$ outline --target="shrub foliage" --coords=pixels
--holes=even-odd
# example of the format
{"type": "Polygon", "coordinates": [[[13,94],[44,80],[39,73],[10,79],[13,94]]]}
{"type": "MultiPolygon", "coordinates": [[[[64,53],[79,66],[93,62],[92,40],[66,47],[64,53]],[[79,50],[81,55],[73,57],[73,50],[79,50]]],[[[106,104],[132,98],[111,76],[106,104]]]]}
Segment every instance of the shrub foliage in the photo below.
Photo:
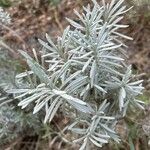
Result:
{"type": "Polygon", "coordinates": [[[83,7],[83,13],[79,14],[75,9],[74,12],[78,18],[78,22],[67,18],[70,24],[64,31],[62,36],[57,38],[55,43],[53,42],[49,35],[46,34],[46,42],[40,39],[39,41],[43,47],[41,54],[41,60],[39,60],[35,51],[33,48],[34,58],[31,58],[26,52],[20,51],[26,60],[31,70],[22,73],[16,76],[16,87],[7,91],[9,93],[13,93],[14,97],[19,100],[18,106],[21,106],[23,110],[28,106],[33,106],[33,114],[37,113],[40,111],[45,111],[45,117],[44,122],[51,122],[57,111],[61,112],[65,116],[69,118],[72,123],[65,128],[73,132],[76,138],[73,142],[81,144],[80,149],[81,150],[91,147],[93,145],[100,147],[111,139],[115,140],[116,142],[120,141],[115,130],[115,126],[119,118],[125,116],[128,109],[131,109],[136,106],[143,109],[143,103],[137,99],[137,95],[142,94],[142,80],[137,80],[135,75],[132,74],[132,70],[130,65],[128,66],[125,60],[126,59],[125,48],[128,47],[124,44],[122,39],[133,40],[119,31],[129,26],[121,24],[120,23],[128,9],[123,4],[124,0],[112,0],[110,4],[103,1],[102,5],[98,4],[95,0],[93,0],[93,8],[89,4],[87,7],[83,7]]]}

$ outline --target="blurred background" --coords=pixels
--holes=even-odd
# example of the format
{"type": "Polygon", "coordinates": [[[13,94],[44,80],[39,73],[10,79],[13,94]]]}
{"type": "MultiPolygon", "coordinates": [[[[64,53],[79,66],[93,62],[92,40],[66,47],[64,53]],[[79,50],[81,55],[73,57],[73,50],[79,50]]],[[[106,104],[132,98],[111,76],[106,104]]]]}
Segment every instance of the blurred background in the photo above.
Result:
{"type": "MultiPolygon", "coordinates": [[[[27,65],[22,59],[18,51],[20,49],[26,51],[32,56],[32,49],[35,48],[37,52],[41,50],[41,46],[38,42],[38,38],[44,39],[47,32],[55,41],[55,37],[62,34],[63,30],[68,24],[65,18],[67,17],[76,20],[76,16],[73,13],[73,9],[75,9],[82,13],[82,7],[92,2],[89,0],[0,0],[0,7],[10,14],[11,19],[10,24],[6,24],[0,23],[0,85],[5,81],[9,83],[13,82],[13,78],[15,74],[25,69],[27,65]]],[[[135,6],[126,15],[123,21],[125,24],[129,24],[129,28],[123,31],[126,35],[133,37],[134,41],[127,41],[128,49],[127,47],[128,60],[132,65],[135,74],[141,74],[138,76],[144,80],[144,86],[145,88],[143,96],[138,97],[147,104],[145,112],[135,112],[135,116],[131,115],[125,120],[129,123],[128,127],[123,120],[118,124],[117,129],[122,138],[122,144],[117,144],[112,142],[102,148],[105,150],[149,150],[150,140],[148,130],[150,133],[150,65],[150,0],[125,0],[127,7],[135,6]],[[145,124],[148,129],[145,134],[145,124]]],[[[0,150],[47,150],[78,149],[76,146],[65,143],[54,131],[58,131],[63,128],[66,120],[57,115],[51,125],[47,124],[43,126],[41,118],[42,117],[33,115],[27,111],[23,112],[18,108],[6,105],[5,107],[0,107],[0,150]]],[[[11,97],[4,92],[6,91],[0,87],[0,96],[6,94],[7,99],[11,97]]],[[[96,1],[101,2],[101,0],[96,1]]]]}

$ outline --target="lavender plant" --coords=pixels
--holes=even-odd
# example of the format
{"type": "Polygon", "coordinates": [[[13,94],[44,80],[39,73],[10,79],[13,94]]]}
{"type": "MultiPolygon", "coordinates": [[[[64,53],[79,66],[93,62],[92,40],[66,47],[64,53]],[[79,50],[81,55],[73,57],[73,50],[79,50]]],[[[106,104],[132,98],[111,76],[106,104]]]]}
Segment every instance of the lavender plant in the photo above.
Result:
{"type": "Polygon", "coordinates": [[[51,122],[58,110],[63,113],[63,115],[69,118],[72,123],[64,128],[73,132],[73,136],[77,138],[73,142],[81,144],[80,149],[81,150],[89,148],[93,145],[100,147],[112,139],[119,143],[120,140],[115,131],[115,126],[119,118],[126,116],[128,109],[136,106],[143,109],[143,103],[137,99],[137,95],[142,94],[142,80],[137,80],[133,74],[131,67],[126,64],[125,57],[126,59],[125,50],[126,46],[123,42],[122,38],[130,40],[133,39],[119,32],[120,30],[128,27],[128,25],[119,24],[123,18],[125,13],[129,11],[123,4],[124,0],[112,0],[111,3],[105,3],[105,1],[100,5],[94,0],[92,0],[94,6],[83,7],[83,13],[79,14],[76,10],[74,12],[80,21],[77,22],[67,18],[71,26],[68,26],[64,31],[63,35],[57,38],[56,43],[46,34],[46,42],[39,39],[39,41],[43,46],[41,61],[38,58],[35,50],[33,50],[35,59],[30,57],[26,52],[20,51],[26,60],[31,70],[27,71],[16,76],[16,89],[11,89],[6,92],[13,93],[14,97],[20,101],[18,105],[23,109],[34,104],[33,114],[37,113],[40,111],[45,111],[45,116],[44,123],[51,122]]]}
{"type": "Polygon", "coordinates": [[[12,140],[17,139],[19,136],[20,138],[23,133],[24,135],[30,132],[30,133],[35,134],[39,133],[41,128],[41,124],[38,116],[37,115],[33,117],[32,113],[27,113],[29,114],[20,111],[20,110],[17,111],[15,107],[12,105],[5,105],[2,107],[0,107],[0,145],[7,144],[5,143],[12,142],[12,140]],[[27,131],[28,128],[28,132],[27,131]]]}
{"type": "MultiPolygon", "coordinates": [[[[8,99],[7,92],[6,94],[4,90],[3,92],[4,85],[5,84],[1,82],[3,80],[6,73],[7,72],[3,70],[2,71],[0,67],[0,69],[1,70],[0,73],[0,106],[2,106],[2,105],[7,103],[8,102],[12,101],[12,99],[8,99]]],[[[11,20],[11,19],[8,13],[6,12],[0,7],[0,27],[2,23],[3,24],[9,24],[11,20]]],[[[0,66],[1,68],[5,62],[6,54],[3,53],[1,47],[0,48],[0,66]]],[[[0,45],[4,44],[3,43],[2,39],[1,41],[1,36],[0,39],[0,45]]]]}
{"type": "MultiPolygon", "coordinates": [[[[22,135],[28,133],[32,130],[32,134],[36,134],[40,132],[41,126],[41,122],[39,118],[39,115],[34,115],[30,112],[23,112],[19,109],[16,106],[16,101],[11,94],[6,93],[7,90],[15,87],[14,75],[17,70],[17,66],[15,62],[10,57],[6,49],[0,47],[0,146],[1,146],[9,142],[12,142],[12,140],[16,139],[22,135]]],[[[6,12],[1,8],[0,9],[0,26],[7,25],[10,23],[11,19],[8,13],[6,12]]],[[[3,47],[3,41],[0,41],[0,43],[3,47]]]]}
{"type": "Polygon", "coordinates": [[[5,24],[9,24],[11,20],[11,19],[8,13],[6,12],[0,7],[0,22],[5,24]]]}

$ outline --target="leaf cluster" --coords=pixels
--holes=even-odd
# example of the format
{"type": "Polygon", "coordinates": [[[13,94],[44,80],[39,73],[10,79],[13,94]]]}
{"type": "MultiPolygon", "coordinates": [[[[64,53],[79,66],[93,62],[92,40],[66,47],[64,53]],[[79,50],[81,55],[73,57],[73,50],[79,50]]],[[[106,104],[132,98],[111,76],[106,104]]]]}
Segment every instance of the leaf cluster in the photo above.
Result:
{"type": "Polygon", "coordinates": [[[9,14],[6,12],[0,7],[0,22],[5,24],[9,24],[11,20],[9,14]]]}
{"type": "Polygon", "coordinates": [[[80,150],[91,147],[91,143],[99,147],[106,143],[111,139],[119,142],[119,139],[115,131],[115,127],[118,117],[122,117],[125,116],[129,106],[137,106],[143,109],[143,103],[136,98],[137,95],[142,94],[143,87],[142,86],[142,80],[136,80],[135,76],[132,73],[131,66],[128,66],[125,61],[125,52],[124,50],[127,46],[122,42],[122,38],[130,40],[133,39],[119,32],[121,31],[119,30],[128,27],[128,25],[123,25],[119,23],[123,18],[124,14],[129,10],[123,4],[124,0],[112,0],[111,3],[107,3],[103,2],[102,6],[98,4],[95,0],[92,0],[94,6],[83,7],[83,13],[79,14],[75,9],[74,12],[80,21],[75,21],[68,18],[67,19],[72,27],[68,26],[64,31],[62,36],[57,38],[56,42],[53,42],[49,35],[46,34],[46,42],[40,39],[39,41],[43,47],[41,60],[39,60],[35,50],[33,49],[34,58],[31,58],[25,51],[20,51],[26,60],[31,70],[22,73],[16,76],[17,88],[8,90],[7,93],[13,93],[14,97],[20,101],[18,105],[23,109],[34,104],[33,112],[34,114],[40,111],[45,111],[45,117],[44,122],[51,122],[57,111],[61,112],[72,121],[72,125],[68,125],[65,129],[68,129],[77,134],[78,134],[77,138],[74,142],[82,143],[80,150]]]}

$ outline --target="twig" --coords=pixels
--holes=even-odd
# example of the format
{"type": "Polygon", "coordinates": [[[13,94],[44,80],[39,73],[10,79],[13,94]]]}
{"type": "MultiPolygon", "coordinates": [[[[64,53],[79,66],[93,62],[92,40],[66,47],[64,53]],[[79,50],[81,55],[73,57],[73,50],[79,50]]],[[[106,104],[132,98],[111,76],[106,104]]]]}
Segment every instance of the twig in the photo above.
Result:
{"type": "Polygon", "coordinates": [[[57,24],[60,29],[61,32],[63,32],[63,27],[58,18],[58,11],[57,13],[56,8],[54,8],[54,17],[57,24]]]}
{"type": "Polygon", "coordinates": [[[12,48],[7,45],[1,40],[0,41],[0,45],[4,47],[10,51],[10,52],[15,53],[15,52],[12,48]]]}
{"type": "Polygon", "coordinates": [[[39,136],[36,144],[35,150],[38,150],[39,146],[39,136]]]}

